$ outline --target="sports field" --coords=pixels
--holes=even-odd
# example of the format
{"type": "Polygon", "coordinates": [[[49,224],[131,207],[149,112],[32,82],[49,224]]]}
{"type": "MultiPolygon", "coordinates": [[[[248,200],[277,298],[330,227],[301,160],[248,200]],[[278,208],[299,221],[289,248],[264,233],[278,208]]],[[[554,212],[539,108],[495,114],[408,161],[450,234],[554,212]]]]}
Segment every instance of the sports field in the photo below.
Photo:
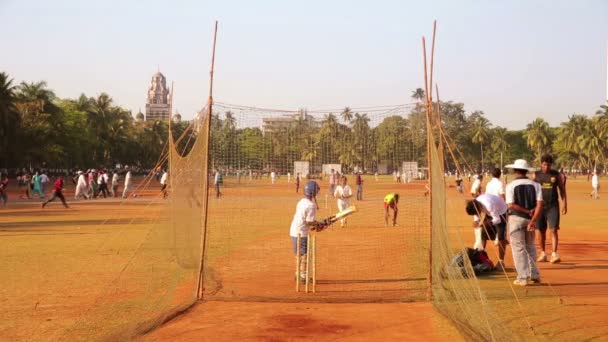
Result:
{"type": "MultiPolygon", "coordinates": [[[[352,201],[360,210],[350,218],[345,229],[336,225],[318,235],[319,251],[317,293],[295,293],[294,261],[287,231],[299,196],[283,177],[273,186],[267,178],[239,184],[233,179],[227,179],[223,198],[217,199],[210,192],[208,250],[205,277],[205,302],[142,336],[142,340],[232,340],[239,339],[294,340],[315,338],[321,340],[396,340],[413,339],[454,340],[462,337],[456,328],[424,301],[426,260],[420,257],[428,245],[428,235],[421,229],[429,222],[423,183],[397,184],[387,177],[377,181],[368,175],[364,180],[364,201],[352,201]],[[398,227],[384,227],[382,197],[392,191],[402,194],[398,227]]],[[[143,324],[131,326],[127,322],[152,320],[155,313],[182,301],[195,290],[184,280],[194,271],[186,267],[163,279],[165,261],[151,242],[154,226],[165,224],[167,212],[157,190],[152,188],[125,202],[112,199],[73,202],[67,210],[55,202],[42,211],[37,200],[9,201],[9,208],[1,211],[0,242],[0,298],[5,313],[0,325],[0,340],[63,340],[68,337],[94,336],[101,339],[119,339],[147,331],[143,324]],[[140,299],[141,295],[159,298],[151,302],[140,299]]],[[[537,337],[542,340],[608,340],[608,213],[605,209],[605,199],[594,201],[589,198],[590,185],[584,177],[568,180],[569,212],[562,220],[560,251],[562,264],[540,264],[544,285],[513,289],[523,298],[551,293],[569,315],[556,316],[540,307],[530,312],[532,324],[539,325],[537,337]]],[[[448,190],[448,222],[451,234],[459,232],[472,244],[473,236],[469,217],[464,214],[464,200],[469,195],[459,195],[451,186],[448,190]]],[[[325,203],[326,183],[321,182],[320,218],[335,213],[336,204],[330,199],[325,203]]],[[[494,274],[479,281],[508,284],[504,275],[494,274]]],[[[513,267],[509,250],[505,261],[513,267]]],[[[495,256],[491,245],[488,254],[495,256]]]]}

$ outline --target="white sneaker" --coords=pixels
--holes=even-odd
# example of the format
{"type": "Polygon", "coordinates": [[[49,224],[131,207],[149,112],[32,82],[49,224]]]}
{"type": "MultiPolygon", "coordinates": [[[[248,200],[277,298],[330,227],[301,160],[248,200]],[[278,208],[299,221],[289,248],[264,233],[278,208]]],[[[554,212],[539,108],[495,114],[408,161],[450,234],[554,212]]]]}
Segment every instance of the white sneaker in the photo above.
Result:
{"type": "Polygon", "coordinates": [[[557,252],[553,252],[551,258],[550,262],[553,263],[559,263],[561,260],[557,252]]]}
{"type": "Polygon", "coordinates": [[[547,257],[545,253],[546,252],[541,252],[538,258],[537,257],[537,262],[547,262],[547,257]]]}
{"type": "Polygon", "coordinates": [[[514,285],[523,286],[527,286],[527,280],[522,280],[516,279],[513,283],[514,285]]]}

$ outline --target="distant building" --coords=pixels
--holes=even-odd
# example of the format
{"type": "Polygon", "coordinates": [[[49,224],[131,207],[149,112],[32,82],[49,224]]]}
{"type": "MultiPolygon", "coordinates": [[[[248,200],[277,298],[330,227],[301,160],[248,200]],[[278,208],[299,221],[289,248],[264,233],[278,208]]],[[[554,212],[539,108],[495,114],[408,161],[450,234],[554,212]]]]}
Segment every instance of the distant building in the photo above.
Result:
{"type": "Polygon", "coordinates": [[[289,115],[284,115],[280,117],[264,118],[262,120],[262,132],[264,135],[268,133],[272,133],[284,129],[288,128],[294,124],[299,120],[306,120],[310,126],[317,128],[321,126],[323,122],[315,120],[314,116],[308,115],[305,110],[301,110],[301,111],[295,114],[289,115]]]}
{"type": "Polygon", "coordinates": [[[165,76],[159,71],[152,76],[151,84],[148,90],[145,111],[145,120],[148,121],[163,120],[168,121],[171,117],[172,107],[171,109],[172,101],[172,93],[167,89],[165,76]]]}

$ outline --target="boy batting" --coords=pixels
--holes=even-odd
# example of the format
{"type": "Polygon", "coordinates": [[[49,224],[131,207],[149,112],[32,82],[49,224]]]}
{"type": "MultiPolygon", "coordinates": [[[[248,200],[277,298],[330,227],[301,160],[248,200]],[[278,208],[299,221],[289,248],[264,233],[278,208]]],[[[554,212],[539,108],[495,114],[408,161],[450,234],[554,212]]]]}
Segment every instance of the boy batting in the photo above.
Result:
{"type": "Polygon", "coordinates": [[[306,260],[306,254],[308,243],[308,234],[310,228],[323,228],[326,224],[316,221],[316,215],[317,207],[315,199],[320,190],[319,185],[314,181],[310,181],[305,184],[303,191],[305,196],[296,204],[296,210],[291,223],[290,230],[290,237],[292,246],[298,267],[300,277],[299,281],[305,282],[308,276],[306,272],[307,267],[306,260]]]}

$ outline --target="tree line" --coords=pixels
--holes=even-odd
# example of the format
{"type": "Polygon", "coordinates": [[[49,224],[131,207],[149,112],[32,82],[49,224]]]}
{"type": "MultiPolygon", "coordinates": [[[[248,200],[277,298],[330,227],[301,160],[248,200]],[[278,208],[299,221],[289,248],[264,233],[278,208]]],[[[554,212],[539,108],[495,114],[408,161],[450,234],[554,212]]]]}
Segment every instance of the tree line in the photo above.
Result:
{"type": "MultiPolygon", "coordinates": [[[[117,164],[137,166],[146,169],[154,167],[166,145],[169,127],[168,122],[135,120],[129,111],[115,104],[106,92],[91,98],[83,94],[75,99],[62,99],[57,97],[44,81],[15,84],[7,73],[0,74],[0,168],[42,167],[70,168],[111,167],[117,164]]],[[[385,164],[389,172],[401,166],[402,161],[417,161],[421,166],[426,164],[426,113],[423,105],[424,91],[416,88],[411,95],[417,103],[408,114],[387,116],[374,128],[370,124],[372,114],[355,112],[348,107],[339,113],[328,113],[318,122],[313,121],[304,109],[292,124],[266,133],[259,127],[238,127],[236,118],[232,112],[213,113],[211,123],[210,161],[213,167],[231,170],[253,170],[287,172],[292,169],[294,161],[309,161],[315,171],[326,163],[340,163],[346,172],[357,168],[370,172],[375,171],[379,164],[385,164]]],[[[452,154],[460,165],[474,172],[500,165],[501,157],[506,163],[518,158],[537,162],[542,154],[549,153],[556,155],[558,164],[567,169],[587,170],[604,168],[608,146],[608,104],[602,105],[594,115],[574,114],[557,127],[552,127],[542,118],[536,118],[523,130],[513,130],[493,125],[482,111],[466,112],[464,103],[439,102],[444,135],[452,153],[445,152],[445,164],[448,171],[457,168],[452,154]]],[[[175,138],[179,136],[188,128],[189,123],[184,121],[171,124],[175,138]]],[[[179,148],[187,153],[189,139],[183,139],[179,148]]]]}

